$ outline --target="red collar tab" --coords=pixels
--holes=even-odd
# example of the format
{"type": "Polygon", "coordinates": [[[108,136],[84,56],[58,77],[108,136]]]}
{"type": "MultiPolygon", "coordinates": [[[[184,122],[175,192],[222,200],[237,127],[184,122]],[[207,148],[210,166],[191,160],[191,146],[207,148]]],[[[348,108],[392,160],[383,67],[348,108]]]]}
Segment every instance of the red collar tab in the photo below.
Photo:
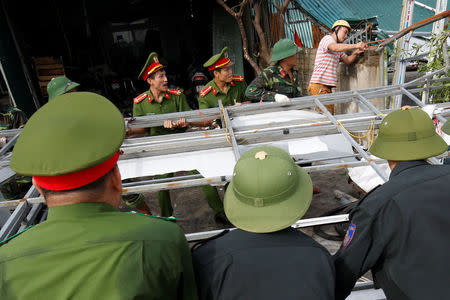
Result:
{"type": "Polygon", "coordinates": [[[162,68],[163,68],[163,64],[162,66],[159,62],[153,62],[153,63],[149,65],[145,71],[142,76],[142,79],[145,81],[148,77],[150,75],[156,71],[162,68]]]}
{"type": "Polygon", "coordinates": [[[213,90],[213,95],[216,95],[217,93],[216,89],[215,88],[211,89],[213,90]]]}
{"type": "Polygon", "coordinates": [[[151,103],[153,99],[152,98],[150,93],[148,96],[148,100],[150,104],[151,103]]]}
{"type": "Polygon", "coordinates": [[[206,96],[206,94],[208,94],[212,89],[212,87],[210,86],[208,86],[204,88],[200,93],[200,95],[202,98],[206,96]]]}
{"type": "Polygon", "coordinates": [[[170,95],[167,93],[164,94],[167,99],[171,99],[170,95]]]}
{"type": "Polygon", "coordinates": [[[231,61],[228,57],[224,57],[220,59],[216,62],[216,63],[208,67],[208,70],[212,71],[212,70],[226,66],[231,61]]]}
{"type": "Polygon", "coordinates": [[[230,84],[232,86],[236,86],[236,85],[232,80],[230,84]]]}
{"type": "Polygon", "coordinates": [[[69,190],[77,188],[88,184],[95,181],[103,176],[115,166],[119,158],[119,152],[116,152],[112,157],[102,163],[92,167],[79,171],[74,172],[72,173],[54,176],[33,176],[34,181],[41,187],[48,190],[57,191],[69,190]]]}
{"type": "Polygon", "coordinates": [[[280,72],[283,78],[287,75],[286,74],[284,70],[282,69],[281,68],[280,72]]]}

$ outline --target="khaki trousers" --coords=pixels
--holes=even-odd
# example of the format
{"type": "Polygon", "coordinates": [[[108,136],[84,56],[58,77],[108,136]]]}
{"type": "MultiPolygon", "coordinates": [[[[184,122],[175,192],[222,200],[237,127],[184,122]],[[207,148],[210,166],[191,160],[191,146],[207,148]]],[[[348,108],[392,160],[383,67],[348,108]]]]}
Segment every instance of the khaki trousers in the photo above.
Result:
{"type": "MultiPolygon", "coordinates": [[[[329,86],[317,83],[310,83],[307,89],[310,95],[316,95],[332,93],[331,87],[329,86]]],[[[325,105],[325,106],[329,112],[333,115],[334,115],[334,109],[335,105],[333,104],[329,104],[331,105],[325,105]]],[[[319,108],[318,107],[319,112],[322,112],[323,111],[319,108]]]]}

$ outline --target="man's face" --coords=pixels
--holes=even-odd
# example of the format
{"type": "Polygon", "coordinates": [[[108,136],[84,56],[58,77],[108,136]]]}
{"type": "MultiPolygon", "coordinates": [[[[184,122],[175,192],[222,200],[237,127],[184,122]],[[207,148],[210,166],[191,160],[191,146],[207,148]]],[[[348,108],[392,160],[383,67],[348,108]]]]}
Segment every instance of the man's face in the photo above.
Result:
{"type": "Polygon", "coordinates": [[[347,27],[340,27],[337,33],[338,41],[342,42],[347,38],[349,31],[347,27]]]}
{"type": "Polygon", "coordinates": [[[292,66],[296,66],[298,61],[299,55],[299,53],[297,53],[293,55],[284,59],[286,62],[287,63],[292,66]]]}
{"type": "Polygon", "coordinates": [[[219,81],[229,83],[232,81],[232,70],[231,66],[230,66],[219,69],[219,70],[214,72],[215,78],[216,79],[219,81]]]}
{"type": "Polygon", "coordinates": [[[168,88],[168,79],[167,79],[165,70],[159,70],[154,74],[153,78],[149,77],[147,80],[150,86],[153,90],[157,90],[161,92],[166,92],[168,88]]]}

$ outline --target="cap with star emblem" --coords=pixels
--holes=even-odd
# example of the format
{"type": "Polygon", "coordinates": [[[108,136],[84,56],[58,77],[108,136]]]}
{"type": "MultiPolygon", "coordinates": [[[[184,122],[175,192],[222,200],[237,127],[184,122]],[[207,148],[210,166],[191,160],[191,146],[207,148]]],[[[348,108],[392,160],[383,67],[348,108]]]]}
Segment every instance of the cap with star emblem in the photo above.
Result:
{"type": "Polygon", "coordinates": [[[439,155],[447,150],[447,145],[443,139],[437,133],[433,122],[426,112],[417,108],[412,108],[406,106],[401,109],[391,112],[382,120],[377,137],[369,149],[372,154],[378,157],[394,161],[419,160],[439,155]]]}
{"type": "Polygon", "coordinates": [[[141,79],[145,81],[151,74],[165,67],[159,62],[158,55],[156,52],[151,52],[153,53],[150,53],[145,64],[143,68],[139,74],[138,79],[141,79]]]}
{"type": "Polygon", "coordinates": [[[281,149],[273,146],[259,146],[244,153],[236,164],[231,182],[225,194],[224,203],[225,213],[232,224],[245,231],[263,233],[281,230],[290,226],[303,216],[309,208],[312,197],[312,182],[308,173],[296,164],[288,153],[281,149]]]}
{"type": "Polygon", "coordinates": [[[25,126],[13,150],[10,165],[13,170],[19,174],[32,176],[38,185],[48,190],[57,191],[74,189],[88,184],[103,176],[114,167],[119,157],[118,151],[125,136],[125,129],[124,120],[119,110],[107,99],[100,95],[87,92],[75,92],[61,95],[40,108],[29,120],[25,126]]]}
{"type": "Polygon", "coordinates": [[[228,56],[228,47],[224,47],[220,53],[213,56],[206,62],[205,62],[203,66],[209,70],[212,71],[216,69],[234,65],[234,62],[231,61],[228,56]]]}

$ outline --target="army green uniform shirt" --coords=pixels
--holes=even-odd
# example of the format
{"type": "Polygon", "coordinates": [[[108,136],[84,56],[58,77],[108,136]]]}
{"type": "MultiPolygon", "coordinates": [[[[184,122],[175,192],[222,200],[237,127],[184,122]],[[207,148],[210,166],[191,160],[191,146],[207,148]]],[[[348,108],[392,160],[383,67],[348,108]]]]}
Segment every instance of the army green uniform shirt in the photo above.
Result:
{"type": "MultiPolygon", "coordinates": [[[[178,112],[189,111],[190,109],[185,96],[181,90],[174,90],[170,89],[164,93],[163,100],[159,104],[155,99],[150,90],[142,94],[134,99],[133,110],[133,117],[144,116],[154,114],[160,114],[178,112]]],[[[150,136],[174,133],[184,132],[185,128],[170,129],[161,126],[150,128],[150,136]]]]}
{"type": "Polygon", "coordinates": [[[302,96],[301,88],[299,82],[298,71],[294,68],[292,71],[294,79],[292,83],[289,76],[278,63],[277,65],[268,67],[261,72],[252,82],[247,88],[245,92],[246,97],[247,97],[253,101],[274,101],[275,94],[283,94],[290,98],[298,97],[302,96]]]}
{"type": "Polygon", "coordinates": [[[233,76],[233,81],[228,85],[227,94],[223,93],[217,86],[214,80],[211,81],[205,85],[204,89],[200,92],[199,103],[199,109],[213,108],[218,106],[218,99],[222,100],[222,104],[225,106],[229,106],[233,105],[238,102],[242,102],[249,101],[245,96],[245,92],[247,85],[244,80],[243,76],[233,76]]]}
{"type": "Polygon", "coordinates": [[[183,233],[177,225],[166,221],[141,215],[120,212],[111,206],[103,203],[80,203],[49,208],[48,220],[30,229],[0,247],[0,299],[112,299],[197,299],[195,282],[189,248],[183,233]]]}

